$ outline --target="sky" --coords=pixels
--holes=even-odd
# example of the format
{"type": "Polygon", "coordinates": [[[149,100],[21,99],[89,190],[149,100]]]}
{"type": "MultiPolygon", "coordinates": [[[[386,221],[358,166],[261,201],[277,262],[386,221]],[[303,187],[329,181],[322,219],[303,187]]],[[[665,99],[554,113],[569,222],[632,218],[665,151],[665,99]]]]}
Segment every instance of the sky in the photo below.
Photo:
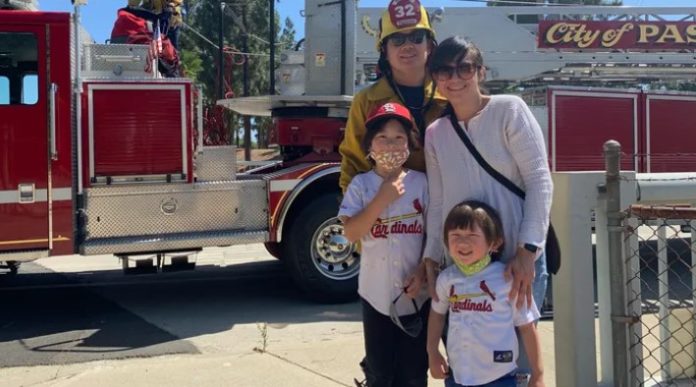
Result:
{"type": "MultiPolygon", "coordinates": [[[[96,42],[102,43],[109,37],[116,15],[116,11],[126,5],[127,0],[88,0],[88,4],[81,9],[82,23],[96,42]]],[[[282,21],[288,16],[293,21],[296,31],[296,40],[304,37],[304,21],[300,14],[305,1],[299,0],[279,0],[276,4],[276,9],[280,14],[282,21]]],[[[657,6],[694,7],[696,0],[623,0],[625,6],[657,6]]],[[[449,0],[422,0],[421,3],[426,7],[451,7],[474,6],[486,6],[480,2],[449,0]]],[[[40,9],[48,11],[72,11],[73,7],[70,0],[39,0],[40,9]]],[[[385,7],[389,0],[359,0],[359,7],[385,7]]]]}

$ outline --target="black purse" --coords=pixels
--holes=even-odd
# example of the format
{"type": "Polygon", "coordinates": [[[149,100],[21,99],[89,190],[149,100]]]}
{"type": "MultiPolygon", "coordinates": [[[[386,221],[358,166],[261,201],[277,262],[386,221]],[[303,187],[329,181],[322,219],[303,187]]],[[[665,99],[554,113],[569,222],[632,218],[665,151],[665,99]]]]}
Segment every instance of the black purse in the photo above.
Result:
{"type": "MultiPolygon", "coordinates": [[[[499,172],[486,162],[461,127],[453,113],[449,115],[451,123],[455,131],[472,155],[483,169],[496,180],[515,194],[524,200],[526,196],[525,192],[506,177],[499,172]]],[[[553,226],[549,223],[547,234],[546,242],[544,250],[546,259],[547,269],[548,273],[556,274],[560,268],[561,262],[561,252],[559,243],[553,226]]]]}

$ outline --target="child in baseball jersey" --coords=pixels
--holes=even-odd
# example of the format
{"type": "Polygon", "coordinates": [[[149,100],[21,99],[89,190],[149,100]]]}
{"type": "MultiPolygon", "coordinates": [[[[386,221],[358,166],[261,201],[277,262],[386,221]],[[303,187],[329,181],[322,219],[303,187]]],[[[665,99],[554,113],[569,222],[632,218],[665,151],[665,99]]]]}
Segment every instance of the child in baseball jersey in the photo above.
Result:
{"type": "Polygon", "coordinates": [[[403,165],[412,150],[417,148],[417,130],[409,110],[398,103],[389,102],[379,106],[370,113],[366,122],[366,133],[362,145],[373,165],[372,170],[355,176],[347,187],[338,215],[345,225],[345,235],[350,242],[360,241],[362,245],[358,292],[362,302],[364,336],[366,355],[364,369],[369,387],[427,386],[426,324],[429,307],[427,290],[421,285],[425,278],[425,269],[421,262],[422,245],[424,240],[424,213],[428,200],[427,180],[424,173],[404,168],[403,165]]]}
{"type": "Polygon", "coordinates": [[[505,265],[496,260],[497,251],[503,251],[504,237],[502,223],[496,211],[488,205],[479,201],[469,200],[456,205],[449,213],[444,223],[443,236],[447,250],[454,263],[438,275],[436,289],[439,300],[433,301],[428,323],[427,347],[431,374],[436,378],[445,379],[445,386],[516,386],[516,363],[519,349],[515,328],[518,329],[531,364],[531,377],[528,386],[543,387],[543,369],[540,353],[540,346],[534,322],[540,317],[535,303],[518,308],[515,302],[509,298],[511,283],[504,279],[505,265]],[[447,334],[447,361],[441,354],[438,348],[448,310],[449,324],[447,334]]]}

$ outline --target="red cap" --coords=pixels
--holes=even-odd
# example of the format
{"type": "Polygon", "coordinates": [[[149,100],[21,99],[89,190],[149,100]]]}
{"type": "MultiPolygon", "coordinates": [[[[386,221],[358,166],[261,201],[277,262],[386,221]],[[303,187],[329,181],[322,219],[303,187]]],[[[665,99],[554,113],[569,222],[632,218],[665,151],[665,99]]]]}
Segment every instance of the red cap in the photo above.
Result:
{"type": "Polygon", "coordinates": [[[414,129],[415,124],[409,110],[404,106],[395,102],[388,102],[379,106],[370,112],[365,123],[366,128],[371,129],[374,124],[378,122],[382,122],[389,118],[394,118],[398,119],[404,123],[409,125],[414,129]]]}

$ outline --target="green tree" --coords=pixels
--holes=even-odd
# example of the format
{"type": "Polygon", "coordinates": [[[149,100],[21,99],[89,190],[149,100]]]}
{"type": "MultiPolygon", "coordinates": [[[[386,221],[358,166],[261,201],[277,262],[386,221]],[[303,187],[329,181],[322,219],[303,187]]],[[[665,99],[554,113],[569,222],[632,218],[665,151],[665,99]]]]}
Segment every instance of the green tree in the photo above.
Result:
{"type": "Polygon", "coordinates": [[[296,32],[294,28],[294,25],[290,18],[286,18],[284,22],[284,26],[282,30],[278,39],[278,48],[282,50],[283,49],[294,49],[295,43],[295,36],[296,32]]]}
{"type": "MultiPolygon", "coordinates": [[[[248,67],[247,73],[249,95],[265,95],[269,93],[270,77],[269,62],[270,46],[268,41],[269,29],[268,17],[269,11],[269,0],[238,0],[226,3],[223,20],[224,40],[227,53],[224,71],[226,81],[224,87],[226,93],[230,96],[240,97],[244,95],[243,74],[242,62],[246,60],[248,67]],[[247,50],[243,53],[244,41],[246,37],[247,50]]],[[[218,49],[214,46],[218,41],[220,6],[219,0],[187,0],[188,12],[186,19],[192,30],[184,28],[180,37],[181,45],[182,61],[188,77],[195,79],[198,84],[202,85],[204,101],[211,105],[217,100],[218,80],[218,49]],[[205,38],[198,36],[194,30],[205,38]]],[[[276,48],[285,48],[294,44],[295,31],[291,21],[286,19],[284,29],[279,29],[280,19],[276,11],[275,20],[275,32],[278,30],[276,48]]],[[[230,133],[235,134],[239,133],[239,126],[242,121],[232,113],[226,113],[230,133]]],[[[263,126],[264,120],[258,119],[253,121],[254,126],[263,126]]],[[[280,58],[279,51],[276,60],[280,58]]],[[[260,139],[266,136],[260,135],[260,139]]]]}
{"type": "Polygon", "coordinates": [[[197,79],[198,75],[203,69],[202,64],[202,60],[200,56],[197,52],[190,50],[182,50],[180,53],[180,59],[182,67],[183,67],[185,76],[191,79],[197,79]]]}

